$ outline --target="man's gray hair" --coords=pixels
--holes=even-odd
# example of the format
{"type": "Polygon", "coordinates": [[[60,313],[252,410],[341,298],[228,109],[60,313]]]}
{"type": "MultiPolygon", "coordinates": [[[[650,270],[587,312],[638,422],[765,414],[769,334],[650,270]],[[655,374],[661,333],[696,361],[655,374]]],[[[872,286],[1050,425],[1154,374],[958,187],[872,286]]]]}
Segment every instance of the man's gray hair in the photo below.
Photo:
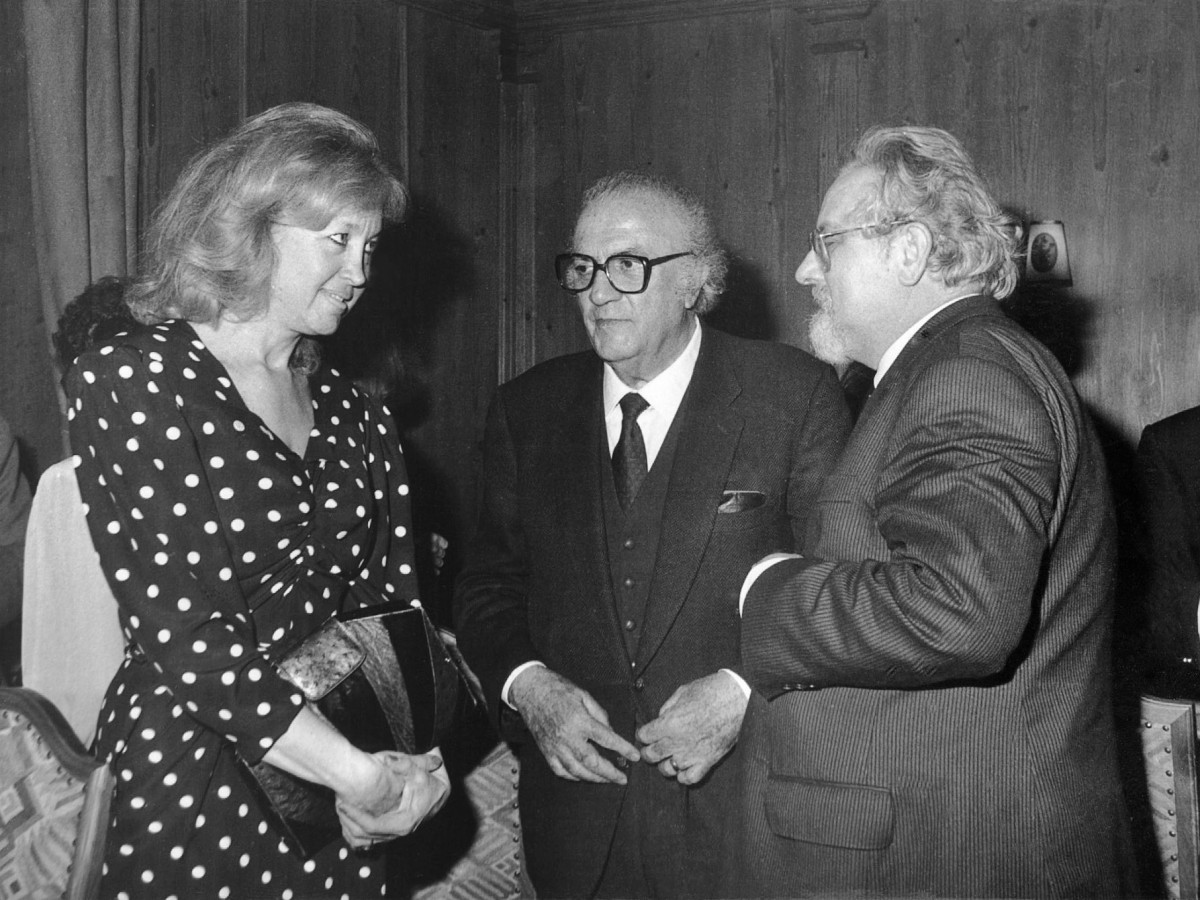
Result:
{"type": "Polygon", "coordinates": [[[881,222],[908,220],[923,223],[934,236],[928,265],[948,287],[968,283],[981,283],[984,290],[999,299],[1009,295],[1016,286],[1018,271],[1015,256],[1021,230],[1018,222],[999,207],[963,146],[952,134],[938,128],[917,126],[873,127],[862,135],[844,168],[865,167],[881,173],[878,195],[867,211],[881,222]]]}
{"type": "Polygon", "coordinates": [[[726,253],[720,244],[710,215],[700,199],[690,192],[658,176],[632,171],[620,171],[600,178],[584,191],[580,208],[581,212],[600,199],[624,194],[648,194],[671,206],[685,225],[687,246],[679,249],[690,251],[700,263],[707,265],[707,278],[703,284],[698,286],[699,296],[695,308],[697,314],[704,315],[714,308],[720,295],[724,291],[728,262],[726,253]]]}

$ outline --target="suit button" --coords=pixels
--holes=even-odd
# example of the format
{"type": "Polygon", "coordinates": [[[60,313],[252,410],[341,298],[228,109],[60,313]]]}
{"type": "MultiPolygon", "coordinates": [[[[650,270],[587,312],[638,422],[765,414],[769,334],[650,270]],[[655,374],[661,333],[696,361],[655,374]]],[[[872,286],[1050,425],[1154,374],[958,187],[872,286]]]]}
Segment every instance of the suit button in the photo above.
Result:
{"type": "Polygon", "coordinates": [[[631,619],[624,621],[624,626],[625,630],[631,632],[635,630],[636,626],[635,622],[631,619]]]}
{"type": "Polygon", "coordinates": [[[634,682],[633,686],[637,691],[641,691],[644,689],[645,685],[644,679],[642,677],[638,677],[634,682]]]}
{"type": "Polygon", "coordinates": [[[628,577],[623,580],[623,586],[628,589],[634,587],[634,579],[628,577]]]}
{"type": "Polygon", "coordinates": [[[630,538],[626,538],[623,542],[622,546],[626,549],[632,549],[635,547],[635,543],[634,539],[630,538]]]}

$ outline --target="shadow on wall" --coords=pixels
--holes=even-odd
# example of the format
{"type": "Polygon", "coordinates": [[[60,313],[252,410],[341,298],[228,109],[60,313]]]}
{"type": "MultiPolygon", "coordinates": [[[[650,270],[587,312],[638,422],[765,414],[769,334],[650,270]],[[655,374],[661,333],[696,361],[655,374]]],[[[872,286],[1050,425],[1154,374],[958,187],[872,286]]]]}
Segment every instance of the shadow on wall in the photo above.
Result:
{"type": "Polygon", "coordinates": [[[431,614],[440,624],[449,622],[449,587],[454,577],[454,563],[465,525],[454,520],[462,485],[455,484],[438,460],[438,447],[424,445],[422,427],[437,418],[439,403],[454,403],[454,398],[434,396],[430,387],[437,336],[452,305],[475,289],[473,244],[437,207],[414,195],[405,222],[384,230],[373,258],[371,283],[353,312],[323,345],[329,361],[362,389],[388,404],[400,432],[412,490],[413,522],[422,595],[431,614]],[[433,571],[427,547],[431,531],[449,539],[450,550],[440,576],[433,571]]]}
{"type": "Polygon", "coordinates": [[[433,412],[428,383],[435,337],[445,315],[458,298],[475,290],[473,243],[435,207],[414,196],[405,223],[385,228],[373,258],[371,283],[354,311],[325,345],[332,362],[364,389],[389,402],[402,431],[423,425],[433,412]]]}
{"type": "Polygon", "coordinates": [[[744,259],[731,255],[726,281],[726,289],[714,310],[704,318],[706,323],[720,330],[740,337],[767,340],[777,339],[777,333],[769,301],[770,288],[757,265],[744,259]]]}
{"type": "MultiPolygon", "coordinates": [[[[1118,544],[1117,664],[1122,667],[1130,667],[1141,650],[1135,645],[1143,631],[1137,586],[1139,582],[1137,559],[1138,498],[1136,494],[1135,459],[1136,448],[1123,435],[1119,426],[1094,408],[1084,403],[1097,432],[1105,457],[1109,483],[1117,514],[1118,544]]],[[[1089,362],[1089,348],[1092,344],[1095,303],[1062,286],[1046,284],[1023,284],[1001,304],[1007,314],[1048,347],[1072,380],[1089,362]]],[[[1134,673],[1122,668],[1118,675],[1132,678],[1134,673]]]]}
{"type": "MultiPolygon", "coordinates": [[[[1160,869],[1147,790],[1141,744],[1138,699],[1148,676],[1146,669],[1148,620],[1142,597],[1143,571],[1138,549],[1139,509],[1135,472],[1136,447],[1123,435],[1120,425],[1085,403],[1101,444],[1116,512],[1118,534],[1113,654],[1114,698],[1118,743],[1117,748],[1142,887],[1159,883],[1160,869]]],[[[1006,313],[1049,348],[1072,379],[1088,364],[1095,304],[1060,285],[1023,283],[1003,304],[1006,313]]]]}
{"type": "MultiPolygon", "coordinates": [[[[1155,838],[1154,818],[1147,784],[1141,737],[1142,728],[1139,698],[1148,681],[1149,617],[1143,601],[1144,567],[1138,550],[1139,500],[1136,490],[1135,465],[1135,447],[1129,443],[1115,423],[1089,406],[1088,411],[1096,428],[1105,456],[1110,487],[1116,509],[1118,540],[1112,658],[1114,702],[1118,762],[1128,811],[1140,884],[1144,890],[1161,882],[1161,864],[1155,838]]],[[[1154,890],[1147,896],[1160,896],[1162,891],[1154,890]]]]}
{"type": "Polygon", "coordinates": [[[1032,284],[1021,282],[1014,293],[1001,303],[1007,314],[1047,346],[1059,361],[1069,377],[1074,378],[1088,362],[1087,349],[1091,342],[1094,316],[1094,303],[1071,291],[1068,287],[1051,284],[1032,284]]]}

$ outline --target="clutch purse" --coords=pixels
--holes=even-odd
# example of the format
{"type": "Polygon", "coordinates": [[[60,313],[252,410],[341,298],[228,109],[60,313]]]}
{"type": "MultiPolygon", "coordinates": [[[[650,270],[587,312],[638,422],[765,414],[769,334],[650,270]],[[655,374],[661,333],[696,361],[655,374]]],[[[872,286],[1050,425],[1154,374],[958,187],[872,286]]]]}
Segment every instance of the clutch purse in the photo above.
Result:
{"type": "MultiPolygon", "coordinates": [[[[358,748],[370,753],[389,750],[418,755],[438,746],[465,707],[483,703],[475,681],[458,652],[453,636],[435,628],[422,606],[391,602],[332,616],[317,631],[273,662],[278,673],[303,693],[310,709],[326,720],[358,748]]],[[[304,857],[312,856],[342,833],[332,790],[297,777],[265,762],[247,766],[290,845],[304,857]]]]}

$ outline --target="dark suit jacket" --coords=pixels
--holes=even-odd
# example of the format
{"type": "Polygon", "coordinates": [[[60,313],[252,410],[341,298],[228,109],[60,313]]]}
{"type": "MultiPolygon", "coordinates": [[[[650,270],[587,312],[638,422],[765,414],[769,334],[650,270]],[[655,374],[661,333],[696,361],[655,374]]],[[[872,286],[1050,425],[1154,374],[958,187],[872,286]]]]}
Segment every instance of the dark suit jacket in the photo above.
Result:
{"type": "MultiPolygon", "coordinates": [[[[673,462],[649,604],[635,659],[630,659],[620,630],[607,556],[601,486],[611,473],[603,446],[602,362],[591,352],[559,358],[540,365],[500,388],[491,406],[485,436],[483,493],[479,526],[456,590],[457,631],[464,656],[480,677],[503,737],[520,742],[520,807],[528,870],[539,893],[553,898],[591,893],[600,877],[626,787],[567,781],[554,775],[517,718],[498,698],[504,681],[519,664],[538,659],[591,694],[608,713],[612,728],[629,741],[679,686],[723,668],[739,669],[737,596],[746,571],[764,553],[797,545],[820,485],[843,445],[849,418],[832,370],[792,347],[737,339],[706,328],[691,384],[677,415],[678,449],[673,462]],[[735,513],[717,513],[726,490],[759,490],[767,501],[757,508],[735,513]]],[[[691,795],[696,859],[711,861],[727,824],[734,767],[728,756],[691,795]]]]}
{"type": "Polygon", "coordinates": [[[1145,601],[1153,661],[1160,663],[1176,663],[1186,657],[1200,664],[1200,634],[1197,627],[1197,607],[1200,602],[1200,407],[1192,408],[1145,427],[1137,451],[1137,467],[1141,529],[1138,540],[1145,568],[1145,601]]]}
{"type": "Polygon", "coordinates": [[[976,296],[945,309],[916,334],[866,402],[843,457],[820,494],[808,558],[780,563],[763,574],[746,597],[742,629],[743,661],[751,683],[771,701],[753,704],[742,731],[748,868],[761,878],[741,887],[755,896],[860,894],[1013,897],[1117,894],[1128,850],[1115,763],[1110,681],[1111,598],[1115,527],[1098,441],[1063,371],[1045,348],[1008,320],[990,298],[976,296]]]}

